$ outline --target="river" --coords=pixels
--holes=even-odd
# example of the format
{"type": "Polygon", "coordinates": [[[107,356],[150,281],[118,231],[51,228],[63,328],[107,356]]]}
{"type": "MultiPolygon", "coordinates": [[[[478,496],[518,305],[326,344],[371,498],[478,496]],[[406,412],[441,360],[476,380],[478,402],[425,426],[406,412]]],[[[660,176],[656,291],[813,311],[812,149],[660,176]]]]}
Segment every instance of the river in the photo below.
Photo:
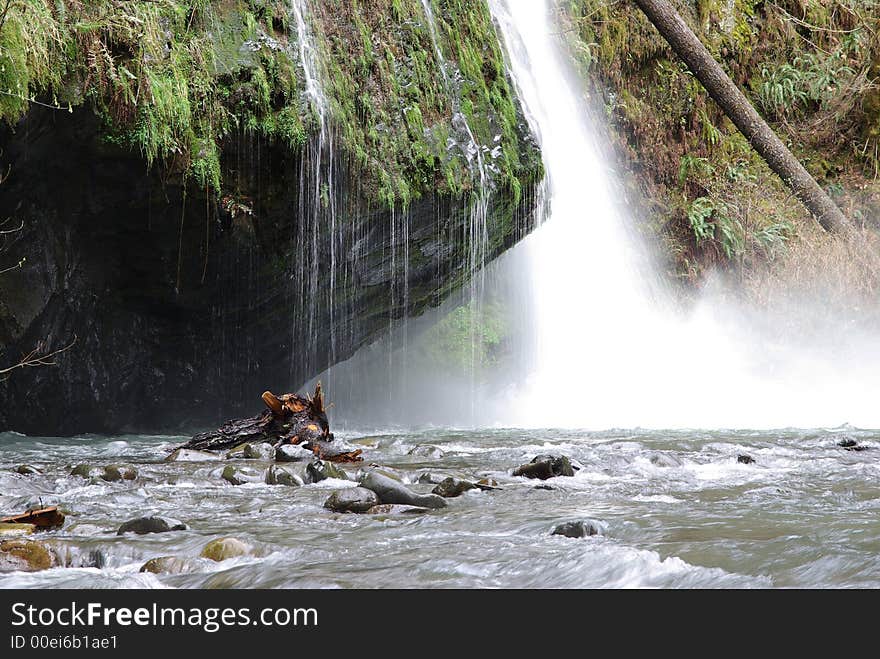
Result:
{"type": "MultiPolygon", "coordinates": [[[[365,447],[365,464],[376,463],[397,470],[404,481],[415,482],[422,473],[496,479],[501,490],[467,493],[450,501],[447,508],[418,515],[339,514],[321,507],[332,490],[356,483],[336,480],[298,487],[228,484],[219,475],[224,462],[163,463],[169,449],[186,438],[149,436],[29,438],[10,433],[0,435],[0,511],[19,511],[35,503],[58,504],[68,515],[64,528],[39,534],[71,567],[0,574],[0,588],[270,588],[426,588],[448,587],[533,588],[628,587],[694,588],[787,587],[880,587],[880,463],[880,432],[841,428],[831,430],[717,431],[434,430],[345,436],[365,447]],[[536,481],[510,475],[511,468],[545,452],[568,455],[579,468],[575,476],[536,481]],[[120,524],[130,518],[153,514],[179,519],[189,530],[147,535],[115,535],[120,524]],[[130,464],[138,468],[138,479],[119,483],[93,482],[68,474],[81,461],[91,465],[130,464]],[[197,557],[206,542],[231,535],[253,546],[253,554],[217,563],[197,557]],[[184,574],[160,575],[138,572],[145,561],[162,555],[191,559],[184,574]],[[557,523],[591,519],[600,534],[578,539],[550,535],[557,523]],[[42,468],[43,475],[23,476],[10,471],[23,462],[42,468]],[[408,454],[415,446],[439,448],[429,458],[408,454]],[[837,444],[847,438],[857,441],[864,451],[848,451],[837,444]],[[738,455],[752,456],[754,463],[740,464],[738,455]],[[76,566],[95,564],[98,551],[103,568],[76,566]]],[[[430,484],[412,486],[428,492],[430,484]]]]}

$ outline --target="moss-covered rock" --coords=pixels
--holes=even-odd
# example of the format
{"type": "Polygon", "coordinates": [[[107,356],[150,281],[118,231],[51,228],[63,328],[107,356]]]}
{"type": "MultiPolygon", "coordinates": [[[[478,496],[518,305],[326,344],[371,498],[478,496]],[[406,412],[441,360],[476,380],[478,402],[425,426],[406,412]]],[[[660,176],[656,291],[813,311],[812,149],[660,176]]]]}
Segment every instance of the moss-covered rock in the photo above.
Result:
{"type": "Polygon", "coordinates": [[[226,537],[213,540],[204,547],[200,555],[204,558],[219,562],[233,558],[250,554],[252,551],[252,547],[246,543],[234,537],[226,537]]]}
{"type": "Polygon", "coordinates": [[[19,539],[0,540],[0,572],[11,571],[39,571],[53,567],[56,563],[56,558],[48,546],[39,541],[19,539]]]}

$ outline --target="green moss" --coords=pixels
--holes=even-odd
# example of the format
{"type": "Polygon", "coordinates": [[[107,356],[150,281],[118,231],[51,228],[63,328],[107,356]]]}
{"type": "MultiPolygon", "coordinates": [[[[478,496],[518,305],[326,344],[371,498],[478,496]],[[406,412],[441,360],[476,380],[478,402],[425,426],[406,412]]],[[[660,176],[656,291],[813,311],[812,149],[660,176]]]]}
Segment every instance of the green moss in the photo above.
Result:
{"type": "MultiPolygon", "coordinates": [[[[287,0],[163,0],[121,3],[114,0],[17,0],[0,32],[0,118],[11,125],[20,120],[34,98],[62,109],[87,104],[104,120],[107,141],[140,151],[148,163],[165,166],[218,193],[222,187],[222,144],[231,131],[246,131],[296,150],[303,147],[318,121],[306,102],[287,0]]],[[[404,204],[430,190],[460,195],[475,185],[465,158],[447,142],[455,134],[452,118],[455,107],[464,111],[480,145],[493,145],[495,134],[501,134],[501,155],[495,160],[499,184],[514,191],[541,174],[538,150],[524,141],[513,95],[504,74],[501,50],[485,2],[442,0],[433,2],[439,40],[449,74],[462,84],[446,86],[420,0],[378,0],[367,2],[332,0],[312,3],[313,30],[322,53],[322,76],[331,105],[332,127],[354,163],[363,170],[366,193],[386,205],[404,204]]]]}

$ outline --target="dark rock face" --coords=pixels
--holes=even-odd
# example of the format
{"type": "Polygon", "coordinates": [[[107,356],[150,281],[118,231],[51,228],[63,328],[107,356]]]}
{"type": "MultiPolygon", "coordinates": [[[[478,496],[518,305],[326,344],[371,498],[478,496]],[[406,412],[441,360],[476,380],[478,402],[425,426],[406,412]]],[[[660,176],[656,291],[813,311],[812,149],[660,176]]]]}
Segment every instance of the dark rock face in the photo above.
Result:
{"type": "Polygon", "coordinates": [[[122,535],[126,533],[134,533],[140,535],[155,533],[161,533],[188,529],[186,525],[158,517],[153,516],[151,517],[144,517],[130,520],[122,524],[117,531],[117,535],[122,535]]]}
{"type": "MultiPolygon", "coordinates": [[[[266,389],[289,390],[378,337],[391,320],[420,313],[460,287],[467,275],[466,201],[427,196],[414,201],[407,212],[391,213],[365,203],[356,175],[341,156],[332,196],[337,213],[334,233],[312,186],[299,186],[310,178],[312,147],[296,152],[241,136],[227,140],[222,160],[224,181],[238,192],[235,199],[184,187],[180,179],[156,166],[149,172],[141,156],[102,141],[99,121],[86,109],[69,114],[34,108],[15,130],[0,128],[0,168],[11,175],[0,187],[0,217],[13,217],[25,227],[1,245],[0,268],[26,257],[26,266],[0,277],[0,361],[30,351],[40,341],[57,348],[77,338],[75,346],[59,357],[57,368],[26,369],[0,384],[0,428],[35,434],[175,431],[217,426],[225,419],[251,415],[257,394],[266,389]],[[405,263],[403,236],[408,236],[409,263],[405,263]],[[407,286],[407,296],[391,295],[407,286]]],[[[528,233],[534,224],[535,189],[524,189],[519,206],[503,191],[493,196],[488,226],[491,259],[528,233]]]]}
{"type": "Polygon", "coordinates": [[[535,479],[545,480],[557,476],[565,476],[570,477],[574,476],[574,470],[569,459],[565,456],[538,455],[531,462],[520,466],[514,470],[512,475],[535,479]]]}
{"type": "Polygon", "coordinates": [[[579,538],[592,536],[600,534],[600,530],[597,524],[586,520],[578,520],[564,523],[555,527],[550,535],[559,535],[571,538],[579,538]]]}

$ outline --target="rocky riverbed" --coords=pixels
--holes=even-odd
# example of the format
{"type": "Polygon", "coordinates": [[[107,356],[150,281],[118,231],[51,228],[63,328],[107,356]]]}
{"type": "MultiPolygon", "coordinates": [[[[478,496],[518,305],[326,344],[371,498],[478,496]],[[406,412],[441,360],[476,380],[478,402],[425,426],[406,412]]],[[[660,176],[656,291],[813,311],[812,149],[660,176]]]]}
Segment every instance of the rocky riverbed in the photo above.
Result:
{"type": "Polygon", "coordinates": [[[447,431],[338,435],[338,440],[363,449],[364,463],[336,465],[299,452],[256,444],[226,453],[169,452],[185,438],[136,436],[53,439],[0,434],[0,514],[18,513],[29,507],[58,505],[67,518],[59,529],[32,532],[27,527],[0,529],[0,587],[572,587],[595,586],[731,587],[880,585],[874,548],[880,539],[879,433],[844,428],[832,430],[768,432],[708,432],[447,431]]]}

